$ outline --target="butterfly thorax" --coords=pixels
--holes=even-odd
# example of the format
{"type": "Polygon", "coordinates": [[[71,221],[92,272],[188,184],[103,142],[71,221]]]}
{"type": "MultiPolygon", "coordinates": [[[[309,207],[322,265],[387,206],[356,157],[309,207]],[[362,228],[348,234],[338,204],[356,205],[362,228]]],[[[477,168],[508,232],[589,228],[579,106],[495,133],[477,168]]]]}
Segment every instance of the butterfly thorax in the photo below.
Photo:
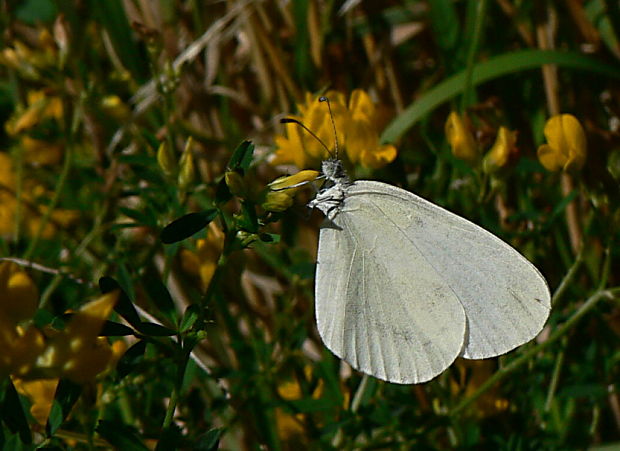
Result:
{"type": "Polygon", "coordinates": [[[333,220],[346,196],[346,191],[351,183],[344,169],[341,161],[336,159],[329,159],[322,162],[322,171],[327,181],[325,185],[319,192],[315,198],[307,205],[312,208],[317,208],[323,212],[330,220],[333,220]]]}

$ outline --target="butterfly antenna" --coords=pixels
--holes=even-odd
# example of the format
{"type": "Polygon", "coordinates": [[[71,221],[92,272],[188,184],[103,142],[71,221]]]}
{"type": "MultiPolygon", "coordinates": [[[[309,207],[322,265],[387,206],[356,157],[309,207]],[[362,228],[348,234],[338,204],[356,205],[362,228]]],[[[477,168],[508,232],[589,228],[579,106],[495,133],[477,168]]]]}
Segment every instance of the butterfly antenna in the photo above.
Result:
{"type": "Polygon", "coordinates": [[[333,115],[330,102],[329,99],[325,96],[323,96],[319,98],[320,103],[321,102],[326,102],[328,107],[331,123],[333,128],[335,144],[335,158],[338,159],[338,155],[339,149],[337,132],[333,115]]]}
{"type": "Polygon", "coordinates": [[[326,145],[316,134],[301,122],[295,119],[291,118],[281,118],[280,123],[284,124],[289,123],[293,123],[301,127],[317,140],[321,145],[330,155],[332,154],[328,147],[326,145]]]}

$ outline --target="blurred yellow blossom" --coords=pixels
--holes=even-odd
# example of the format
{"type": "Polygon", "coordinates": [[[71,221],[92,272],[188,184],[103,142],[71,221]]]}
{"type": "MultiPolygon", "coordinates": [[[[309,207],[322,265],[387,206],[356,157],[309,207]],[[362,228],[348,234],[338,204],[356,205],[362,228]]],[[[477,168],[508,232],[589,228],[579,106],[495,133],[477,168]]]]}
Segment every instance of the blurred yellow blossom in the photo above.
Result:
{"type": "Polygon", "coordinates": [[[491,173],[496,171],[503,167],[507,164],[510,154],[514,152],[516,144],[517,135],[517,131],[512,131],[503,126],[501,126],[497,134],[496,140],[489,152],[485,156],[483,160],[483,170],[487,173],[491,173]]]}
{"type": "Polygon", "coordinates": [[[217,266],[217,263],[222,252],[224,244],[224,234],[214,222],[210,222],[206,239],[198,239],[196,242],[196,250],[183,249],[180,254],[181,262],[183,269],[190,274],[200,278],[202,291],[207,289],[217,266]]]}
{"type": "MultiPolygon", "coordinates": [[[[477,360],[457,359],[455,364],[459,371],[459,376],[458,380],[451,380],[451,390],[453,395],[465,398],[471,396],[492,376],[496,369],[495,362],[488,360],[477,360]]],[[[508,400],[499,396],[499,390],[497,386],[487,391],[476,400],[476,415],[481,418],[486,417],[500,413],[506,410],[509,406],[508,400]]]]}
{"type": "Polygon", "coordinates": [[[131,113],[129,108],[122,100],[119,96],[115,95],[107,95],[101,100],[101,104],[102,110],[108,114],[112,117],[119,121],[124,121],[128,119],[131,113]]]}
{"type": "Polygon", "coordinates": [[[585,162],[587,154],[585,133],[579,121],[573,116],[569,114],[562,114],[551,117],[545,124],[544,133],[548,144],[541,145],[538,149],[538,157],[542,165],[549,171],[556,171],[560,170],[573,171],[581,169],[585,162]]]}
{"type": "Polygon", "coordinates": [[[457,158],[461,159],[471,164],[476,163],[479,157],[479,153],[477,145],[471,132],[467,124],[467,118],[460,115],[454,111],[449,115],[445,125],[445,133],[453,155],[457,158]]]}
{"type": "MultiPolygon", "coordinates": [[[[303,423],[306,415],[299,413],[295,414],[289,413],[281,408],[276,408],[276,423],[279,437],[283,440],[291,440],[304,433],[303,423]]],[[[294,401],[302,399],[303,395],[299,380],[293,379],[281,383],[277,388],[278,395],[284,400],[289,401],[294,401]]],[[[313,399],[319,399],[323,393],[323,381],[319,379],[319,382],[311,395],[313,399]]],[[[312,375],[312,370],[309,365],[304,368],[304,376],[308,381],[312,375]]]]}
{"type": "Polygon", "coordinates": [[[84,305],[71,319],[64,330],[56,331],[50,328],[45,331],[40,330],[30,322],[38,306],[38,293],[36,287],[25,271],[14,263],[3,261],[0,265],[0,340],[0,377],[5,377],[9,374],[20,378],[31,379],[66,377],[78,383],[88,382],[105,369],[114,359],[114,353],[106,338],[98,336],[104,322],[110,314],[117,298],[117,293],[108,293],[84,305]]]}
{"type": "Polygon", "coordinates": [[[33,317],[38,305],[38,290],[26,272],[14,263],[3,260],[0,264],[0,322],[0,370],[0,378],[9,374],[24,373],[30,370],[36,358],[44,347],[43,335],[37,330],[31,328],[25,329],[19,324],[33,317]]]}
{"type": "MultiPolygon", "coordinates": [[[[6,236],[12,233],[15,226],[18,208],[18,202],[16,198],[16,181],[11,157],[6,153],[0,151],[0,236],[6,236]]],[[[49,195],[43,186],[31,180],[26,180],[22,186],[20,218],[27,232],[32,235],[36,234],[39,229],[42,215],[46,213],[48,207],[41,203],[39,199],[49,195]]],[[[67,227],[79,219],[79,213],[75,211],[57,208],[51,214],[50,219],[42,233],[43,238],[50,239],[57,231],[58,227],[67,227]]]]}
{"type": "Polygon", "coordinates": [[[11,44],[11,46],[4,47],[0,52],[0,65],[4,65],[16,70],[22,76],[27,79],[36,80],[41,78],[41,70],[56,67],[59,62],[57,55],[57,49],[53,38],[50,32],[46,29],[41,29],[39,33],[37,45],[31,47],[16,39],[11,44]]]}
{"type": "Polygon", "coordinates": [[[31,403],[30,412],[34,419],[41,425],[45,425],[49,416],[59,380],[58,378],[32,380],[28,381],[19,378],[13,377],[13,382],[16,389],[20,394],[27,397],[31,403]]]}
{"type": "Polygon", "coordinates": [[[393,161],[397,155],[396,147],[390,144],[380,145],[379,140],[380,129],[379,125],[381,121],[377,110],[369,95],[364,90],[354,90],[349,101],[349,117],[347,122],[345,135],[346,139],[346,153],[351,163],[374,169],[380,168],[393,161]]]}
{"type": "Polygon", "coordinates": [[[37,125],[43,120],[47,118],[52,118],[58,120],[62,119],[63,109],[61,99],[58,97],[48,95],[45,91],[40,90],[38,91],[29,91],[27,95],[27,105],[25,109],[20,110],[18,109],[11,119],[6,123],[5,127],[8,134],[13,136],[30,129],[37,125]]]}
{"type": "MultiPolygon", "coordinates": [[[[12,380],[17,391],[22,395],[27,397],[31,402],[30,412],[34,419],[41,425],[45,425],[49,416],[56,391],[60,378],[24,380],[18,377],[12,376],[12,380]]],[[[119,340],[113,343],[111,348],[112,352],[112,356],[109,367],[114,366],[120,357],[123,355],[127,348],[125,341],[119,340]]]]}
{"type": "Polygon", "coordinates": [[[31,377],[66,377],[77,383],[85,383],[93,380],[97,375],[105,370],[114,359],[114,352],[107,339],[98,336],[105,322],[112,311],[118,296],[118,292],[109,292],[84,305],[70,320],[64,330],[50,333],[44,351],[40,353],[35,363],[31,377]]]}
{"type": "Polygon", "coordinates": [[[36,139],[24,134],[20,139],[20,145],[24,152],[24,157],[25,161],[34,165],[51,165],[58,164],[61,160],[64,148],[60,143],[52,141],[36,139]]]}
{"type": "Polygon", "coordinates": [[[20,268],[17,264],[7,261],[0,261],[0,304],[0,324],[11,324],[16,326],[21,322],[32,317],[37,309],[38,303],[38,292],[37,288],[27,273],[20,268]]]}
{"type": "MultiPolygon", "coordinates": [[[[342,153],[339,157],[368,168],[379,168],[396,159],[397,150],[393,145],[380,145],[379,134],[385,119],[371,100],[367,93],[361,90],[354,90],[347,105],[344,95],[336,91],[330,91],[326,95],[330,102],[337,134],[339,149],[342,153]]],[[[286,123],[286,136],[275,136],[275,142],[277,147],[272,164],[295,164],[298,168],[318,167],[323,160],[332,157],[319,141],[297,124],[286,123]]],[[[291,117],[301,122],[319,138],[329,148],[334,148],[335,138],[329,110],[326,104],[310,93],[306,93],[305,103],[297,105],[300,115],[291,117]]]]}

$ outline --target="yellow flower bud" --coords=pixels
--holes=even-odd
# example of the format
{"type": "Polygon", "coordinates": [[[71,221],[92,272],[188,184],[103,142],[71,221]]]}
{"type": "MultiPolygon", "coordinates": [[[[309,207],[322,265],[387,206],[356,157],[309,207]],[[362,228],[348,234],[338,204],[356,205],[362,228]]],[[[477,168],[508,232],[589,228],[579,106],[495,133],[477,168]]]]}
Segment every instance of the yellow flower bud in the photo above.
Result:
{"type": "Polygon", "coordinates": [[[231,193],[236,196],[241,198],[245,197],[246,193],[246,188],[244,180],[242,175],[235,171],[226,171],[225,176],[225,181],[231,193]]]}
{"type": "Polygon", "coordinates": [[[287,189],[290,190],[296,188],[289,188],[292,186],[302,184],[313,181],[318,177],[320,173],[314,170],[303,170],[293,175],[281,177],[275,180],[268,185],[270,189],[275,191],[287,189]]]}
{"type": "Polygon", "coordinates": [[[544,144],[539,147],[537,152],[540,162],[547,170],[552,171],[564,170],[567,171],[575,171],[581,169],[585,162],[587,154],[585,133],[579,121],[573,116],[569,114],[562,114],[551,117],[545,124],[544,133],[548,144],[544,144]]]}
{"type": "Polygon", "coordinates": [[[483,169],[485,173],[492,173],[505,166],[508,161],[511,151],[515,148],[517,136],[517,132],[509,130],[505,127],[501,126],[499,130],[494,144],[483,160],[483,169]]]}
{"type": "Polygon", "coordinates": [[[192,184],[195,180],[195,168],[192,151],[191,150],[193,140],[190,136],[187,141],[184,151],[179,162],[180,170],[178,180],[179,186],[181,189],[185,189],[192,184]]]}
{"type": "Polygon", "coordinates": [[[126,104],[122,101],[120,97],[116,95],[109,95],[104,97],[101,101],[101,106],[103,110],[111,116],[120,121],[128,120],[126,119],[130,116],[130,111],[126,104]]]}
{"type": "Polygon", "coordinates": [[[453,111],[449,115],[445,125],[445,133],[453,154],[457,158],[461,159],[471,164],[475,163],[479,159],[479,154],[476,143],[470,131],[467,127],[465,120],[458,113],[453,111]]]}
{"type": "Polygon", "coordinates": [[[176,161],[174,157],[174,153],[170,147],[167,141],[162,141],[159,146],[157,152],[157,159],[159,167],[161,168],[165,175],[169,176],[173,174],[176,168],[176,161]]]}
{"type": "Polygon", "coordinates": [[[274,191],[267,193],[265,202],[261,206],[267,211],[280,212],[284,211],[291,207],[293,203],[293,198],[286,191],[274,191]]]}

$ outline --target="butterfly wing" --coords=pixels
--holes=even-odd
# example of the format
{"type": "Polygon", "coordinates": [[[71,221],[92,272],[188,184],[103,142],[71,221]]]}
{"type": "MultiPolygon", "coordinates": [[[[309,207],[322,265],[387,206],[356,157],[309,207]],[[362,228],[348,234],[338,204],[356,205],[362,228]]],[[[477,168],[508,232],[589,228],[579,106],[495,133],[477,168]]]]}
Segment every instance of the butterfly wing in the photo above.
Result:
{"type": "MultiPolygon", "coordinates": [[[[550,310],[550,293],[545,279],[533,265],[512,247],[489,232],[474,224],[405,190],[378,182],[360,181],[351,186],[347,193],[345,211],[359,202],[354,199],[363,199],[362,203],[388,215],[394,223],[395,229],[409,240],[419,254],[457,297],[464,309],[467,321],[467,331],[462,356],[466,358],[478,359],[496,356],[507,352],[535,337],[546,323],[550,310]]],[[[416,279],[415,268],[402,268],[405,277],[416,279]]]]}
{"type": "Polygon", "coordinates": [[[417,383],[429,380],[444,371],[460,353],[464,344],[466,321],[463,307],[446,281],[419,250],[415,242],[399,224],[407,221],[410,210],[401,208],[399,198],[385,193],[387,185],[357,182],[337,213],[322,228],[320,234],[315,291],[316,312],[318,329],[325,344],[332,352],[359,370],[378,378],[397,383],[417,383]],[[363,187],[370,195],[355,195],[363,187]],[[389,204],[379,205],[385,196],[389,199],[389,204]]]}

